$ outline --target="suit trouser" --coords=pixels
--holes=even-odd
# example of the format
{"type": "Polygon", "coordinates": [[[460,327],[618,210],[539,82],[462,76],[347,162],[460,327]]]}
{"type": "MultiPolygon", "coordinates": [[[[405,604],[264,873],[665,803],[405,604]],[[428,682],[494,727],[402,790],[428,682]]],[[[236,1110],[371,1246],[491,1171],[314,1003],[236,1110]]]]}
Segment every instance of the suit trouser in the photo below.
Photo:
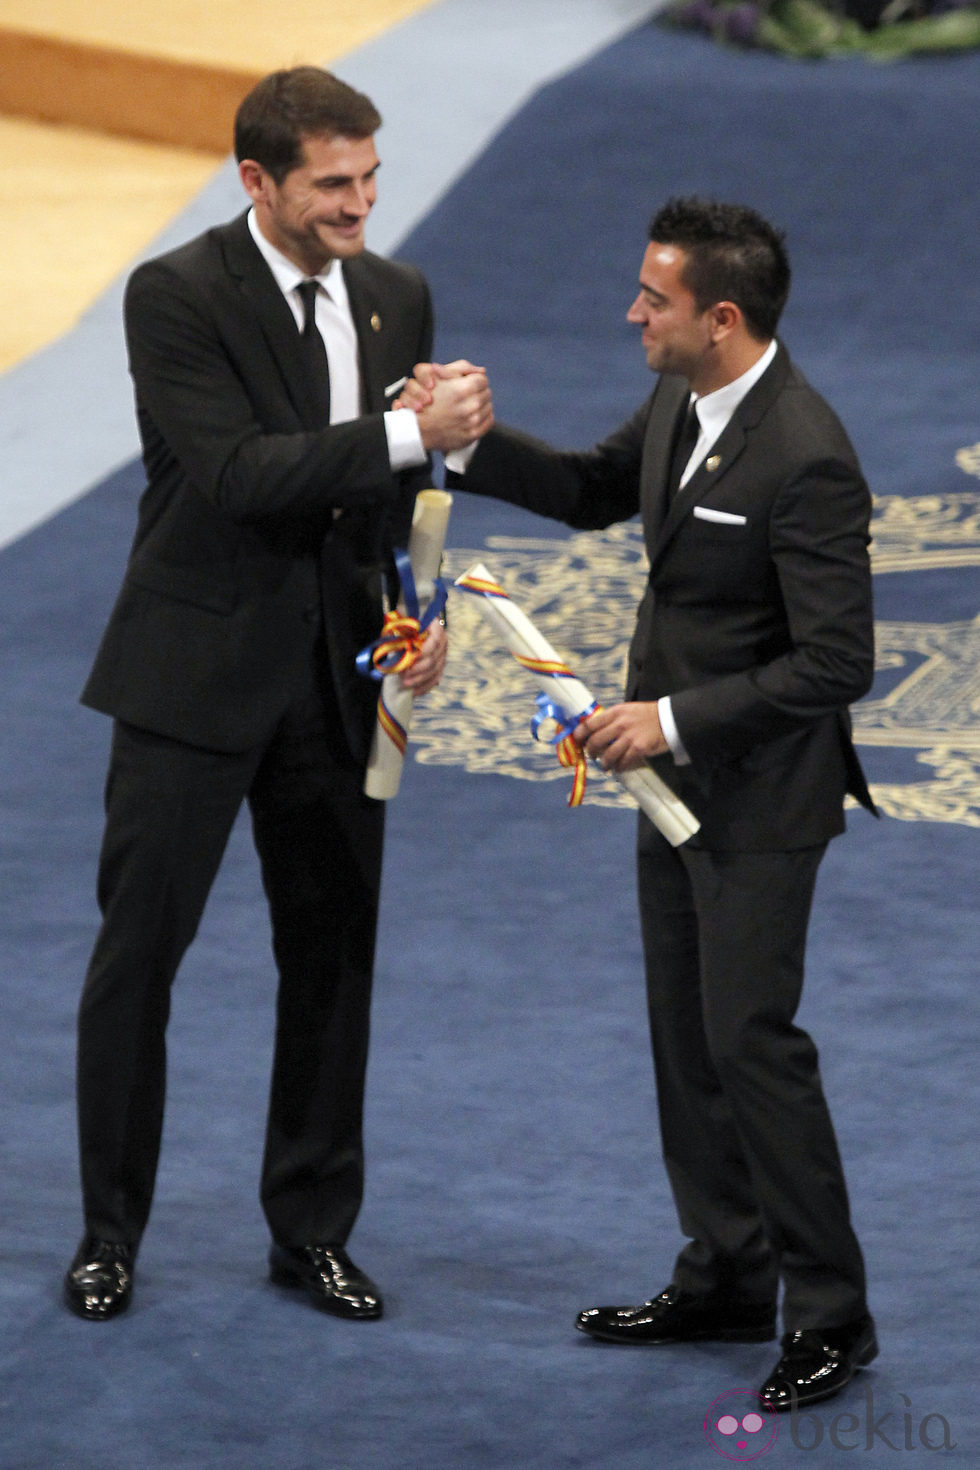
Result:
{"type": "Polygon", "coordinates": [[[674,1281],[684,1291],[756,1302],[775,1301],[780,1277],[784,1286],[783,1316],[786,1330],[841,1325],[866,1311],[864,1264],[851,1224],[842,1164],[822,1089],[815,1044],[794,1022],[802,990],[806,934],[816,877],[825,846],[778,853],[713,852],[687,846],[674,850],[641,815],[638,845],[638,877],[650,1020],[664,1157],[682,1229],[691,1238],[676,1262],[674,1281]]]}
{"type": "Polygon", "coordinates": [[[247,798],[272,922],[273,950],[279,973],[274,1054],[260,1197],[274,1238],[285,1245],[344,1242],[354,1222],[363,1192],[362,1112],[385,807],[362,794],[363,770],[348,753],[320,657],[269,741],[260,749],[232,755],[200,749],[121,724],[115,726],[106,792],[107,823],[99,865],[98,894],[103,920],[85,981],[79,1013],[78,1100],[83,1199],[87,1229],[101,1238],[138,1243],[150,1211],[162,1130],[166,1064],[165,1037],[172,981],[194,935],[241,802],[247,798]]]}

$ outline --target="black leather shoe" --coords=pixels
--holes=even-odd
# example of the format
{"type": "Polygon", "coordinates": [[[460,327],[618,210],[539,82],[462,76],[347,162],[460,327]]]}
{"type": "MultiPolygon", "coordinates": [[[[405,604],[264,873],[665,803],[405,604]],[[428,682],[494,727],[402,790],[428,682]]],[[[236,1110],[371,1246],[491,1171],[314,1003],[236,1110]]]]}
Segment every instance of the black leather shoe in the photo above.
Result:
{"type": "Polygon", "coordinates": [[[782,1339],[783,1355],[759,1392],[777,1412],[785,1412],[832,1397],[851,1381],[859,1369],[871,1363],[878,1353],[874,1322],[868,1314],[837,1328],[802,1330],[787,1334],[782,1339]]]}
{"type": "Polygon", "coordinates": [[[73,1312],[87,1320],[106,1320],[128,1309],[132,1295],[134,1250],[124,1243],[103,1241],[88,1235],[82,1241],[65,1278],[64,1286],[66,1303],[73,1312]]]}
{"type": "Polygon", "coordinates": [[[775,1335],[775,1305],[768,1303],[740,1302],[718,1297],[702,1298],[683,1294],[672,1284],[659,1296],[637,1306],[589,1308],[579,1313],[575,1325],[581,1331],[598,1340],[625,1344],[654,1345],[697,1341],[766,1342],[775,1335]]]}
{"type": "Polygon", "coordinates": [[[294,1248],[273,1244],[269,1259],[271,1280],[278,1285],[304,1288],[318,1307],[339,1316],[354,1319],[373,1319],[382,1316],[383,1303],[380,1291],[374,1282],[356,1267],[342,1246],[312,1245],[294,1248]]]}

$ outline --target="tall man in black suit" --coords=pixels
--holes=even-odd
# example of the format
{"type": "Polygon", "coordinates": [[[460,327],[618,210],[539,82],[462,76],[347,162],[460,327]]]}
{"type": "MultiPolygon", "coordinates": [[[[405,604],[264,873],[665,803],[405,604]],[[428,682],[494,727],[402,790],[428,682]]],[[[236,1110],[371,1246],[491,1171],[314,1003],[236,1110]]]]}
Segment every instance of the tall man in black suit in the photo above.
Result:
{"type": "MultiPolygon", "coordinates": [[[[417,270],[366,253],[363,229],[376,195],[378,113],[369,99],[316,67],[271,74],[245,99],[237,115],[234,144],[251,211],[137,270],[128,285],[124,315],[147,478],[126,577],[82,698],[115,720],[98,888],[103,922],[86,978],[79,1019],[78,1106],[86,1233],[65,1280],[68,1305],[89,1321],[112,1317],[130,1303],[135,1255],[149,1214],[161,1134],[170,984],[196,929],[237,812],[247,798],[269,906],[279,978],[276,1042],[260,1196],[273,1238],[272,1279],[305,1288],[317,1304],[339,1316],[379,1317],[382,1295],[344,1251],[363,1194],[362,1108],[384,808],[361,793],[377,690],[355,673],[355,653],[381,629],[383,580],[395,545],[405,545],[416,491],[428,482],[427,450],[464,444],[491,422],[486,379],[471,374],[421,433],[413,413],[392,411],[393,394],[418,357],[431,355],[432,315],[427,286],[417,270]]],[[[438,682],[445,659],[446,634],[435,626],[405,682],[421,695],[438,682]]]]}
{"type": "MultiPolygon", "coordinates": [[[[836,416],[804,380],[773,335],[790,286],[782,237],[751,210],[695,200],[669,202],[654,219],[629,320],[640,327],[649,368],[660,375],[652,397],[618,430],[589,453],[566,453],[499,426],[478,444],[461,481],[465,488],[505,498],[580,528],[598,528],[642,513],[650,570],[631,646],[626,701],[593,715],[577,731],[590,756],[621,772],[649,761],[700,818],[701,832],[677,851],[640,815],[638,843],[639,893],[663,1149],[682,1229],[688,1238],[666,1292],[637,1306],[593,1308],[580,1313],[576,1326],[596,1339],[640,1345],[698,1340],[763,1341],[773,1337],[778,1283],[783,1282],[784,1354],[762,1391],[778,1409],[832,1395],[877,1353],[861,1253],[850,1223],[845,1184],[812,1042],[794,1023],[803,979],[805,938],[817,870],[828,840],[842,830],[845,791],[872,807],[850,736],[847,705],[868,691],[873,672],[873,628],[868,546],[870,497],[851,446],[836,416]]],[[[409,390],[422,422],[460,365],[418,371],[430,394],[409,390]]]]}

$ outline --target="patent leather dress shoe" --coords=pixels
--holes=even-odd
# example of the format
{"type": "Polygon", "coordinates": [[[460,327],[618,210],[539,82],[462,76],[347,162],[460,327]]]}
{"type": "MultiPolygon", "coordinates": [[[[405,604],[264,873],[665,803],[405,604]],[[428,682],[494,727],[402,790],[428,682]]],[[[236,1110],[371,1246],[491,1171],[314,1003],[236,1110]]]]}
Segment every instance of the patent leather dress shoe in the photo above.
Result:
{"type": "Polygon", "coordinates": [[[312,1245],[294,1248],[273,1244],[269,1259],[271,1280],[278,1285],[303,1288],[318,1307],[337,1316],[362,1320],[379,1318],[383,1312],[383,1301],[377,1285],[352,1262],[341,1246],[312,1245]]]}
{"type": "Polygon", "coordinates": [[[126,1310],[131,1300],[133,1280],[134,1252],[130,1246],[117,1242],[110,1242],[87,1236],[82,1241],[65,1277],[64,1287],[66,1303],[71,1310],[86,1320],[106,1320],[126,1310]]]}
{"type": "Polygon", "coordinates": [[[757,1342],[767,1341],[775,1335],[775,1306],[768,1303],[739,1302],[715,1297],[703,1298],[682,1293],[672,1285],[657,1297],[636,1306],[590,1308],[579,1313],[575,1324],[577,1329],[598,1340],[623,1344],[654,1345],[696,1341],[757,1342]]]}
{"type": "Polygon", "coordinates": [[[871,1316],[865,1315],[848,1324],[834,1328],[801,1330],[785,1335],[782,1340],[783,1355],[759,1392],[777,1412],[785,1412],[830,1398],[841,1390],[859,1370],[871,1363],[878,1353],[874,1324],[871,1316]]]}

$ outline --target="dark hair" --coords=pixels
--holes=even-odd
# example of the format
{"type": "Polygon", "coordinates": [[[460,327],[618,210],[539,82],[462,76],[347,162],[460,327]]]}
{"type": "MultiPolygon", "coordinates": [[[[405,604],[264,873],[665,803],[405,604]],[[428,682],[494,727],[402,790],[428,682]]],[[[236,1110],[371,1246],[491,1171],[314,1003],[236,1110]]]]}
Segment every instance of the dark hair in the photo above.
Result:
{"type": "Polygon", "coordinates": [[[235,114],[234,143],[236,160],[252,159],[262,165],[277,184],[302,161],[303,139],[311,136],[336,135],[360,139],[370,137],[381,125],[381,116],[370,99],[320,67],[301,66],[268,74],[244,99],[235,114]]]}
{"type": "Polygon", "coordinates": [[[725,299],[740,307],[751,336],[764,340],[773,336],[790,289],[790,267],[782,234],[751,208],[690,197],[670,199],[652,218],[649,237],[656,243],[680,247],[687,253],[680,279],[693,296],[699,312],[725,299]]]}

